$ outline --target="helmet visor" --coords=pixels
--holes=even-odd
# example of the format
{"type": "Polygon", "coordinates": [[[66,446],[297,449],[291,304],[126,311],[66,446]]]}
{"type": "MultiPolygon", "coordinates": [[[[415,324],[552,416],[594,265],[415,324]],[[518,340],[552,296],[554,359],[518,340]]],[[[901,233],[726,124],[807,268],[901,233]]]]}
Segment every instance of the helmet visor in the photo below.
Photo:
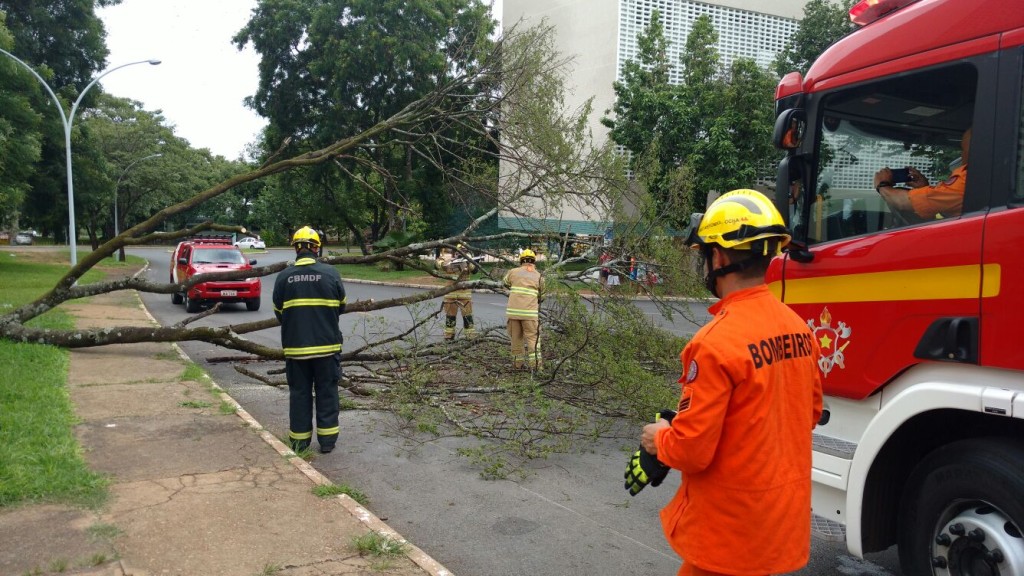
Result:
{"type": "Polygon", "coordinates": [[[693,213],[690,217],[689,225],[684,230],[684,236],[686,245],[695,248],[704,243],[703,242],[698,234],[701,222],[704,216],[704,213],[693,213]]]}

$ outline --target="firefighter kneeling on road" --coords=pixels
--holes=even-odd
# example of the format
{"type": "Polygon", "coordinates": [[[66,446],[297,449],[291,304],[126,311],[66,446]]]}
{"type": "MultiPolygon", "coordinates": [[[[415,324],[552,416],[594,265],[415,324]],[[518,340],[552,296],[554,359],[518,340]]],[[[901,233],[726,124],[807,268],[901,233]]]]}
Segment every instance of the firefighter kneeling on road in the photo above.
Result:
{"type": "Polygon", "coordinates": [[[342,348],[342,336],[339,326],[339,318],[346,306],[346,295],[340,275],[336,269],[315,259],[321,243],[317,232],[307,226],[296,231],[291,242],[296,252],[296,262],[278,274],[273,291],[273,309],[281,325],[281,336],[289,390],[290,442],[292,450],[299,452],[310,448],[313,432],[313,411],[315,394],[317,440],[322,453],[329,453],[334,449],[339,433],[339,396],[338,385],[341,377],[340,356],[342,348]]]}
{"type": "Polygon", "coordinates": [[[678,575],[724,574],[753,576],[791,572],[807,565],[810,548],[811,486],[811,434],[822,412],[822,391],[817,363],[819,348],[805,321],[780,301],[763,281],[771,259],[790,241],[790,235],[772,201],[754,190],[735,190],[715,200],[704,215],[693,215],[688,243],[702,254],[706,267],[705,285],[720,300],[708,309],[713,319],[698,331],[682,351],[681,395],[675,412],[665,411],[657,422],[643,427],[640,450],[632,456],[626,472],[626,488],[634,495],[649,483],[657,486],[671,468],[682,471],[682,484],[672,501],[661,511],[662,528],[671,546],[685,561],[678,575]]]}
{"type": "Polygon", "coordinates": [[[540,347],[539,322],[539,308],[544,288],[543,276],[535,269],[536,255],[531,249],[524,249],[519,256],[520,267],[511,270],[503,278],[504,285],[509,288],[509,297],[506,312],[508,330],[511,341],[511,349],[514,368],[541,368],[542,358],[540,347]]]}
{"type": "MultiPolygon", "coordinates": [[[[461,309],[463,321],[463,335],[470,338],[475,335],[472,302],[472,289],[458,289],[444,295],[442,306],[445,316],[444,340],[453,340],[455,336],[455,329],[457,321],[457,315],[461,309]]],[[[475,264],[469,259],[464,266],[453,266],[454,255],[444,250],[435,265],[447,275],[458,275],[450,284],[465,281],[475,270],[475,264]]],[[[458,249],[463,250],[465,245],[459,244],[458,249]]]]}

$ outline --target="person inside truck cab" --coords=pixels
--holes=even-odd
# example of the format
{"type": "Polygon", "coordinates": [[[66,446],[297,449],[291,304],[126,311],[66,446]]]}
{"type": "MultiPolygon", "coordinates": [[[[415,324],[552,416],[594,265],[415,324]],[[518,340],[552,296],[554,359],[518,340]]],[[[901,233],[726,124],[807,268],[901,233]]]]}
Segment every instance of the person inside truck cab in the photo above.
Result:
{"type": "Polygon", "coordinates": [[[955,217],[961,215],[967,176],[968,156],[971,137],[971,127],[962,134],[961,145],[961,164],[955,169],[947,180],[930,186],[928,179],[916,169],[912,167],[908,168],[910,178],[907,182],[908,188],[895,186],[893,171],[890,167],[883,168],[874,175],[874,187],[893,211],[908,214],[912,213],[924,220],[931,220],[944,217],[955,217]]]}

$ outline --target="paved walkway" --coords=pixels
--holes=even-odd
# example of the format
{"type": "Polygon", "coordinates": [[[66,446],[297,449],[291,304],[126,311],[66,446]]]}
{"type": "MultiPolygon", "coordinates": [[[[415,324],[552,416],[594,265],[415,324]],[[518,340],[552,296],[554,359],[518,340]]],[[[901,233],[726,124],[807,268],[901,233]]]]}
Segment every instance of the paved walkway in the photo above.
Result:
{"type": "MultiPolygon", "coordinates": [[[[102,509],[93,511],[54,505],[28,505],[0,512],[0,574],[22,574],[292,576],[365,575],[444,576],[450,573],[412,544],[406,543],[406,554],[390,559],[359,555],[352,540],[374,531],[400,541],[402,537],[346,495],[318,498],[313,487],[331,483],[262,427],[212,381],[183,380],[188,361],[173,344],[135,344],[86,349],[70,353],[69,393],[80,422],[75,430],[90,468],[111,478],[110,499],[102,509]]],[[[133,291],[100,296],[69,306],[80,327],[156,324],[133,291]]]]}

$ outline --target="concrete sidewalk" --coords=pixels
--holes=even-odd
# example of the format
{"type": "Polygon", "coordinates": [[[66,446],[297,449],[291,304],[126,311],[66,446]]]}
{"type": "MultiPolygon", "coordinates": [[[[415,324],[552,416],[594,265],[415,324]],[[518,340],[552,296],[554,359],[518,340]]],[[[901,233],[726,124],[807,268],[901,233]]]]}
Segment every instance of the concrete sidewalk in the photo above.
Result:
{"type": "MultiPolygon", "coordinates": [[[[303,576],[352,575],[444,576],[450,573],[415,546],[405,542],[406,554],[387,559],[360,555],[352,540],[373,531],[404,542],[399,535],[348,496],[317,497],[313,488],[331,482],[294,454],[209,379],[184,380],[188,360],[171,344],[134,344],[85,349],[71,352],[68,389],[79,422],[76,432],[90,468],[111,478],[110,500],[96,512],[57,505],[28,505],[0,512],[0,574],[176,575],[303,576]]],[[[156,324],[133,291],[99,296],[67,306],[82,327],[156,324]]]]}

